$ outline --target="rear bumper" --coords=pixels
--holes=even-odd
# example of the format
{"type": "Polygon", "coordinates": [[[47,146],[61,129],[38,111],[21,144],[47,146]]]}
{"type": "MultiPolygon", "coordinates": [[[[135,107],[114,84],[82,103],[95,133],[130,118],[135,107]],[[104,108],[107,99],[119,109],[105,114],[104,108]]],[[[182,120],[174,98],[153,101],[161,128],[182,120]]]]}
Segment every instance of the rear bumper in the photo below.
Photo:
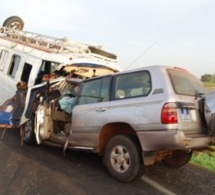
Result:
{"type": "Polygon", "coordinates": [[[183,131],[169,130],[165,131],[150,131],[144,132],[146,131],[137,132],[138,137],[143,151],[150,151],[171,150],[180,150],[195,149],[207,147],[210,143],[214,142],[215,138],[215,137],[210,136],[203,134],[197,134],[185,135],[183,131]]]}

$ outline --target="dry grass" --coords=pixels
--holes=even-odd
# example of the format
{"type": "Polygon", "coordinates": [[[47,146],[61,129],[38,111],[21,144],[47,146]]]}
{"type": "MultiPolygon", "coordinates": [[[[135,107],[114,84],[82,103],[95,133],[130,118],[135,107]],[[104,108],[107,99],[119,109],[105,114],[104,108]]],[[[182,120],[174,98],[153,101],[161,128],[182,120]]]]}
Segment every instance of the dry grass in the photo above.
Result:
{"type": "Polygon", "coordinates": [[[214,84],[210,83],[203,82],[204,85],[207,90],[210,91],[215,90],[215,84],[213,83],[214,84]]]}

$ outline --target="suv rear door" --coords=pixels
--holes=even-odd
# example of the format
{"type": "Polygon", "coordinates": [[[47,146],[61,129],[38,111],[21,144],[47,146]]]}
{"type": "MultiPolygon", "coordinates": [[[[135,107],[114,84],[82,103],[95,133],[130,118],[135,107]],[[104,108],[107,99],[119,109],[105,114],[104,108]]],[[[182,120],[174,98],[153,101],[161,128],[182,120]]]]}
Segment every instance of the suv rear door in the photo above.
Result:
{"type": "Polygon", "coordinates": [[[202,120],[200,116],[200,110],[199,102],[201,98],[205,95],[205,90],[203,85],[199,79],[198,79],[193,75],[186,71],[180,69],[174,68],[176,69],[167,69],[168,74],[172,85],[175,96],[176,101],[178,101],[178,117],[179,115],[178,122],[178,130],[182,130],[186,133],[199,133],[202,131],[201,126],[202,120]]]}

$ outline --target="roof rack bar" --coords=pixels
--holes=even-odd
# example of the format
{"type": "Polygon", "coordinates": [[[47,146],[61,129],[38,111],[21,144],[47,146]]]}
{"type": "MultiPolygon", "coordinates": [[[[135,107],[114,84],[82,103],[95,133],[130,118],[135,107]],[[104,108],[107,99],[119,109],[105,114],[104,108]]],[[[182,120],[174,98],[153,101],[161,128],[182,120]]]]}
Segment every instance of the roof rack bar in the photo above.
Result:
{"type": "Polygon", "coordinates": [[[116,56],[115,55],[105,51],[101,49],[101,46],[93,46],[88,44],[72,41],[65,37],[63,38],[57,38],[40,34],[38,33],[34,33],[26,31],[21,31],[14,29],[6,27],[0,27],[0,38],[7,39],[5,40],[13,41],[19,44],[26,45],[33,48],[42,50],[47,51],[51,53],[60,53],[71,54],[71,57],[79,58],[83,59],[83,58],[91,60],[98,63],[103,63],[115,66],[116,65],[118,61],[116,56]]]}
{"type": "Polygon", "coordinates": [[[53,37],[30,32],[26,31],[20,31],[13,29],[5,27],[0,27],[0,34],[4,36],[6,38],[8,38],[18,42],[28,44],[32,46],[40,47],[48,49],[51,51],[52,50],[59,52],[67,52],[84,53],[88,53],[90,52],[88,48],[89,45],[82,43],[71,41],[69,41],[66,37],[61,39],[53,37]]]}

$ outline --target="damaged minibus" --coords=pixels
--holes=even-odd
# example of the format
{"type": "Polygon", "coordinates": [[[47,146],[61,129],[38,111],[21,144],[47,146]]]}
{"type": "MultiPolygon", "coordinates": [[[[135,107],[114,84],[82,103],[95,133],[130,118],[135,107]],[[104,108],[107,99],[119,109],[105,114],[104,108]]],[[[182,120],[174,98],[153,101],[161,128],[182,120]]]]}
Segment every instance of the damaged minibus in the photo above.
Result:
{"type": "Polygon", "coordinates": [[[23,31],[24,23],[20,17],[16,16],[11,16],[5,20],[0,30],[0,88],[1,92],[0,105],[0,123],[2,127],[7,126],[21,126],[29,120],[23,113],[26,104],[25,99],[27,91],[36,85],[39,85],[44,82],[67,77],[74,77],[84,79],[108,74],[119,71],[118,60],[116,55],[101,49],[101,46],[93,46],[88,44],[72,41],[65,37],[63,38],[57,38],[27,31],[23,31]],[[13,112],[16,117],[11,121],[11,112],[13,112]],[[16,106],[14,103],[16,98],[16,106]]]}

